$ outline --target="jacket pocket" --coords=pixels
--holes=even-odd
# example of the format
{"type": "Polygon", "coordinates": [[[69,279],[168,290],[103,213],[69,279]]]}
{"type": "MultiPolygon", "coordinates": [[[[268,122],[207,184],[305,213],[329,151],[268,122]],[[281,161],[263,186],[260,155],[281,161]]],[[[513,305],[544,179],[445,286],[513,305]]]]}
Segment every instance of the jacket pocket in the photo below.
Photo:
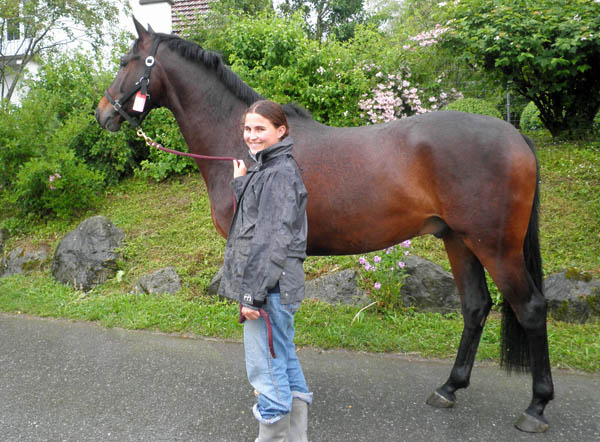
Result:
{"type": "Polygon", "coordinates": [[[282,303],[288,303],[300,301],[304,298],[305,278],[302,259],[288,257],[285,262],[285,265],[280,277],[279,281],[282,303]]]}

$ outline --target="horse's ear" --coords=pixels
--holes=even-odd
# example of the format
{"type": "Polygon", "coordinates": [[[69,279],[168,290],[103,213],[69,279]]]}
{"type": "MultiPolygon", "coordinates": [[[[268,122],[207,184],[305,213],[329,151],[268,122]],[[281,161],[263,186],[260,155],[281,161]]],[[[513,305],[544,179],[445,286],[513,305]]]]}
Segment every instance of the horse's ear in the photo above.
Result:
{"type": "Polygon", "coordinates": [[[152,28],[149,23],[148,25],[148,32],[151,34],[156,34],[156,33],[152,28]]]}
{"type": "Polygon", "coordinates": [[[137,19],[133,15],[133,20],[135,28],[140,39],[143,39],[148,33],[137,19]]]}

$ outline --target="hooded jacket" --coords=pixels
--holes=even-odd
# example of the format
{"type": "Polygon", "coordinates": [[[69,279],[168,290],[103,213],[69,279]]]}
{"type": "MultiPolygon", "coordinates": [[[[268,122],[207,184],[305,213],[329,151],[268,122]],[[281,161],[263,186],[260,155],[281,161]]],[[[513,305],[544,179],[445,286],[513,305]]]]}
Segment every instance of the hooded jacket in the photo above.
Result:
{"type": "Polygon", "coordinates": [[[255,309],[262,306],[269,291],[279,285],[282,305],[300,301],[304,298],[304,279],[303,262],[306,257],[307,222],[306,209],[308,195],[298,167],[292,155],[293,141],[288,137],[274,145],[256,154],[256,164],[249,167],[246,175],[234,179],[231,183],[237,202],[226,244],[222,277],[218,293],[255,309]]]}

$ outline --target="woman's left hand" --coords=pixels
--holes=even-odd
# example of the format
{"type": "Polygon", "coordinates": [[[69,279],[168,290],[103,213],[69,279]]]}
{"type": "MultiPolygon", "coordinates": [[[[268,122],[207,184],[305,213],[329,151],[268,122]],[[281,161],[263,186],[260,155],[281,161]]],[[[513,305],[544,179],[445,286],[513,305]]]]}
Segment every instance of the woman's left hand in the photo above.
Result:
{"type": "Polygon", "coordinates": [[[246,175],[247,171],[247,168],[243,160],[233,160],[234,174],[234,178],[238,178],[238,177],[246,175]]]}
{"type": "Polygon", "coordinates": [[[244,317],[248,320],[255,320],[259,318],[260,316],[260,312],[256,310],[243,306],[241,312],[244,317]]]}

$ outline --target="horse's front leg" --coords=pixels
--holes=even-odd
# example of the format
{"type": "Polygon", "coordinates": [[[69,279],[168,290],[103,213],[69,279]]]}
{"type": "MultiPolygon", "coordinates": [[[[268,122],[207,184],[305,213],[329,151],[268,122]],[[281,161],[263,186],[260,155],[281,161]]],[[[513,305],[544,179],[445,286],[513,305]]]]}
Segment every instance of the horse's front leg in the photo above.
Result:
{"type": "Polygon", "coordinates": [[[471,373],[485,322],[491,308],[492,303],[487,286],[483,267],[477,258],[465,245],[461,238],[455,232],[450,232],[444,236],[444,242],[450,261],[455,280],[457,284],[461,298],[464,327],[455,363],[451,372],[449,379],[428,398],[427,403],[435,407],[444,408],[452,407],[455,403],[455,391],[460,388],[465,388],[469,385],[471,373]]]}

